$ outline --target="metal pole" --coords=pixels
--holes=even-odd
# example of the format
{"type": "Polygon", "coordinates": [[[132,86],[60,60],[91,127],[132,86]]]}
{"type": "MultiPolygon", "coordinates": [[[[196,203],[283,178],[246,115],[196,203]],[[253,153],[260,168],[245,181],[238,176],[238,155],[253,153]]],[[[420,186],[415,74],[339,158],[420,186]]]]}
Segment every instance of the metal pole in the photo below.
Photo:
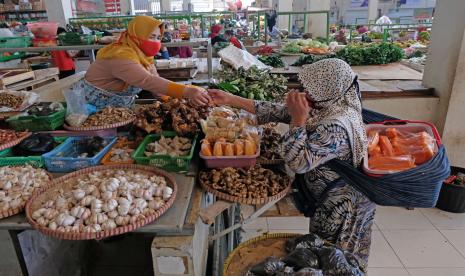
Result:
{"type": "Polygon", "coordinates": [[[326,14],[327,21],[326,36],[326,41],[329,46],[330,38],[329,32],[330,24],[330,16],[328,11],[326,14]]]}
{"type": "Polygon", "coordinates": [[[308,28],[307,19],[307,14],[304,14],[304,33],[307,33],[307,26],[308,28]]]}
{"type": "Polygon", "coordinates": [[[210,81],[213,77],[213,73],[212,58],[212,46],[210,38],[207,43],[207,57],[208,75],[210,81]]]}
{"type": "Polygon", "coordinates": [[[292,16],[290,13],[288,16],[288,28],[289,34],[292,34],[292,25],[291,27],[292,21],[292,16]]]}

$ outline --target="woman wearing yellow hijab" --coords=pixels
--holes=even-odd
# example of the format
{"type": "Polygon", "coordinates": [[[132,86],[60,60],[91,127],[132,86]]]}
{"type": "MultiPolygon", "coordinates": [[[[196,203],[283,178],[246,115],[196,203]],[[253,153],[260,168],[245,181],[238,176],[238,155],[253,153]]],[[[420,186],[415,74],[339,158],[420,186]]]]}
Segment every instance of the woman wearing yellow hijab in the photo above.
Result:
{"type": "Polygon", "coordinates": [[[72,89],[77,89],[84,91],[87,102],[99,109],[109,106],[129,106],[133,104],[138,93],[143,89],[149,91],[156,97],[167,96],[178,98],[186,98],[196,105],[204,105],[209,103],[210,98],[206,90],[199,87],[178,84],[165,79],[159,76],[154,65],[154,57],[160,49],[161,45],[160,39],[164,31],[164,23],[149,16],[137,16],[129,22],[127,31],[121,34],[119,40],[99,50],[96,61],[90,66],[83,80],[75,84],[72,89]]]}

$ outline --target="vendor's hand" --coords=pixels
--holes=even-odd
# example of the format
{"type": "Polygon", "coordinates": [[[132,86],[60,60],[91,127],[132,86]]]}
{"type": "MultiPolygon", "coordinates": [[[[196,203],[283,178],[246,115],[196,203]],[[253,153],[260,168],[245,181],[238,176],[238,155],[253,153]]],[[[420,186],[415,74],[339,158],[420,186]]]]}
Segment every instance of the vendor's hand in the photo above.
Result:
{"type": "Polygon", "coordinates": [[[295,126],[304,126],[308,118],[311,108],[305,94],[295,90],[291,90],[288,94],[286,100],[286,104],[288,108],[289,113],[292,118],[291,124],[295,126]]]}
{"type": "Polygon", "coordinates": [[[208,92],[212,99],[215,105],[219,106],[224,105],[231,105],[233,95],[222,90],[216,89],[208,89],[208,92]]]}
{"type": "Polygon", "coordinates": [[[190,102],[196,106],[200,106],[207,105],[212,102],[212,100],[210,96],[205,89],[195,86],[189,86],[185,88],[184,93],[184,97],[190,100],[190,102]]]}

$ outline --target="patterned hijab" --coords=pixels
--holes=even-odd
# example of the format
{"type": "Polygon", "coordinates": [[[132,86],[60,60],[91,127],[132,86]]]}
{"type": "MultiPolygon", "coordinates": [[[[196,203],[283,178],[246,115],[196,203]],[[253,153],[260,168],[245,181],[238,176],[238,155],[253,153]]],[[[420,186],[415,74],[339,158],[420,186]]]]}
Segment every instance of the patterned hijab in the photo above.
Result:
{"type": "Polygon", "coordinates": [[[306,125],[309,130],[314,129],[319,123],[327,121],[337,121],[344,126],[348,134],[351,145],[354,166],[358,166],[366,153],[367,147],[367,141],[366,134],[361,112],[362,110],[361,98],[356,75],[348,64],[340,59],[327,59],[308,65],[304,66],[299,75],[299,79],[313,102],[313,107],[306,125]]]}

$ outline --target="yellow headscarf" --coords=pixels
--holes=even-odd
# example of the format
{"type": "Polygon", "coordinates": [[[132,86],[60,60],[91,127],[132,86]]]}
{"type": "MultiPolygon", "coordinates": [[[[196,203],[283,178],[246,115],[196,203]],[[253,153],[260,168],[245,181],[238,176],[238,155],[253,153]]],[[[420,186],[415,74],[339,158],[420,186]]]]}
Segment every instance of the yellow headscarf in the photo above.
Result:
{"type": "Polygon", "coordinates": [[[146,68],[152,64],[154,58],[146,56],[139,48],[139,40],[129,37],[131,36],[146,40],[147,40],[156,27],[160,27],[162,36],[164,31],[164,26],[163,22],[149,16],[136,16],[129,22],[127,30],[121,34],[117,42],[115,42],[99,50],[97,55],[97,59],[118,59],[131,60],[141,64],[146,68]]]}

